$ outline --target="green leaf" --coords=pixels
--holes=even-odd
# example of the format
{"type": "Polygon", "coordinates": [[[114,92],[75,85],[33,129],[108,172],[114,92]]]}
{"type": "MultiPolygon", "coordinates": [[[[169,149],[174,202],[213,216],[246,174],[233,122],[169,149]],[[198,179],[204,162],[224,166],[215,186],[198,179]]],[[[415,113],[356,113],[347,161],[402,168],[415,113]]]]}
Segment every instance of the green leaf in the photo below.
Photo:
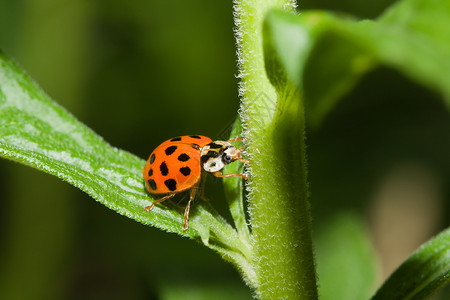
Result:
{"type": "Polygon", "coordinates": [[[347,212],[345,213],[340,213],[324,224],[320,229],[316,231],[316,252],[318,271],[320,299],[324,300],[331,299],[344,299],[349,300],[368,299],[373,292],[376,280],[376,261],[375,253],[372,247],[368,232],[365,228],[364,224],[356,214],[347,212]]]}
{"type": "MultiPolygon", "coordinates": [[[[244,206],[243,179],[239,177],[229,177],[223,179],[225,194],[236,228],[241,239],[250,246],[250,233],[246,218],[244,206]]],[[[236,173],[244,173],[244,164],[234,163],[225,166],[223,174],[236,173]]],[[[242,137],[242,129],[240,120],[238,117],[234,123],[229,139],[234,139],[238,137],[242,137]]],[[[238,149],[243,146],[243,142],[233,142],[238,149]]]]}
{"type": "Polygon", "coordinates": [[[448,229],[423,245],[396,270],[388,279],[376,293],[372,299],[427,299],[441,287],[450,282],[450,229],[448,229]]]}
{"type": "Polygon", "coordinates": [[[284,70],[286,76],[301,89],[304,97],[307,118],[313,124],[318,125],[341,97],[352,88],[364,74],[376,67],[382,65],[397,70],[413,80],[442,94],[446,101],[450,106],[450,32],[450,2],[443,0],[405,0],[397,3],[376,21],[358,21],[348,18],[339,18],[326,12],[305,12],[300,15],[294,15],[278,11],[271,11],[266,18],[265,45],[271,45],[265,49],[276,53],[280,70],[284,70]]]}
{"type": "MultiPolygon", "coordinates": [[[[142,209],[151,203],[150,195],[145,191],[142,172],[145,161],[128,152],[116,148],[110,145],[49,98],[20,68],[0,52],[0,156],[16,161],[54,175],[81,189],[98,201],[119,213],[139,222],[201,241],[209,247],[216,250],[226,259],[236,264],[248,280],[252,272],[248,262],[249,251],[248,246],[241,241],[237,233],[208,203],[200,202],[193,205],[190,216],[189,229],[183,233],[182,229],[184,208],[175,208],[169,204],[157,205],[150,213],[142,209]]],[[[24,185],[29,179],[24,179],[24,185]]]]}

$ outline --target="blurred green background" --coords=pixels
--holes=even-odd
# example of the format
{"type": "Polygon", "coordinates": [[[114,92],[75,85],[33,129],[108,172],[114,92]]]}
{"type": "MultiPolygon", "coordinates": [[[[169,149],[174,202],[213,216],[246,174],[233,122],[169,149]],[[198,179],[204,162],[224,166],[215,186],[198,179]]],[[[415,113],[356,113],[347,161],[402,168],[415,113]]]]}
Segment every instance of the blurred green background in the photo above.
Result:
{"type": "MultiPolygon", "coordinates": [[[[154,147],[170,137],[186,134],[200,134],[223,139],[238,110],[237,74],[231,1],[163,1],[2,0],[0,4],[0,48],[17,61],[49,95],[110,143],[146,159],[154,147]]],[[[53,177],[9,161],[0,160],[0,297],[7,299],[251,299],[251,293],[230,264],[223,262],[219,256],[197,243],[141,225],[107,209],[75,188],[53,177]]],[[[420,244],[448,224],[448,206],[444,200],[449,193],[446,187],[450,173],[450,125],[448,115],[437,95],[418,86],[391,70],[379,69],[367,76],[318,129],[309,131],[307,140],[315,234],[320,237],[333,220],[349,213],[357,215],[366,225],[380,261],[379,281],[420,244]],[[405,241],[398,242],[398,236],[412,236],[405,241]]],[[[309,1],[300,1],[299,9],[326,9],[351,14],[359,18],[374,18],[394,1],[309,1]]],[[[206,192],[218,207],[225,208],[220,182],[210,182],[206,192]]]]}

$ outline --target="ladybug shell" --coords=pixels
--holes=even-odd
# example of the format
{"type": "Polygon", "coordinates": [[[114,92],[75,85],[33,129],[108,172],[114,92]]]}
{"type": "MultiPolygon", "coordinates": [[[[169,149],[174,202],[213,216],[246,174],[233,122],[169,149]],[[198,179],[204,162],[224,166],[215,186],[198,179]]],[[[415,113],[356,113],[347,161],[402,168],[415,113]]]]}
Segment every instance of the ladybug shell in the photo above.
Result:
{"type": "Polygon", "coordinates": [[[201,169],[200,152],[202,147],[212,142],[210,138],[203,136],[193,135],[191,136],[184,136],[173,138],[164,142],[155,149],[151,154],[143,169],[143,174],[148,192],[155,194],[159,194],[176,193],[190,189],[200,180],[201,174],[201,169]]]}

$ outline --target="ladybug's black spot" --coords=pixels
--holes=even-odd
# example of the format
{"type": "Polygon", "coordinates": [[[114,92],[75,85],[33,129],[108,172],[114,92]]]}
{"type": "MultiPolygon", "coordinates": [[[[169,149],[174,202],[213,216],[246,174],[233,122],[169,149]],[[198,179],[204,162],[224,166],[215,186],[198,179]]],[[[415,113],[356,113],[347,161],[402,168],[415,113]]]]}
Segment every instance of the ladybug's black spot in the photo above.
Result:
{"type": "Polygon", "coordinates": [[[157,187],[155,181],[152,179],[150,179],[147,181],[149,185],[152,190],[156,190],[157,187]]]}
{"type": "Polygon", "coordinates": [[[162,162],[160,165],[160,169],[161,173],[163,176],[167,176],[168,172],[169,172],[166,162],[162,162]]]}
{"type": "Polygon", "coordinates": [[[166,186],[170,191],[174,191],[176,190],[176,186],[177,184],[175,180],[173,179],[169,179],[164,182],[166,186]]]}
{"type": "Polygon", "coordinates": [[[165,149],[165,153],[166,155],[170,155],[176,151],[177,147],[178,146],[170,146],[165,149]]]}
{"type": "Polygon", "coordinates": [[[208,146],[211,148],[209,149],[215,149],[222,148],[222,146],[214,143],[210,143],[208,146]]]}
{"type": "Polygon", "coordinates": [[[177,138],[172,138],[170,141],[172,142],[181,141],[181,137],[175,137],[177,138]]]}
{"type": "Polygon", "coordinates": [[[190,168],[186,166],[187,167],[182,167],[181,166],[180,171],[184,176],[188,176],[191,172],[191,169],[190,168]]]}
{"type": "Polygon", "coordinates": [[[197,135],[192,135],[189,137],[196,139],[201,139],[201,137],[197,135]]]}
{"type": "Polygon", "coordinates": [[[184,153],[182,153],[182,154],[178,156],[178,160],[184,162],[188,161],[190,158],[190,156],[184,153]]]}
{"type": "Polygon", "coordinates": [[[148,176],[151,177],[153,174],[153,170],[151,167],[148,172],[148,176]]]}
{"type": "Polygon", "coordinates": [[[202,149],[201,148],[200,145],[193,143],[195,144],[191,144],[190,146],[195,149],[198,150],[202,149]]]}
{"type": "Polygon", "coordinates": [[[152,154],[150,158],[150,164],[152,164],[155,160],[156,156],[155,158],[155,154],[152,154]]]}

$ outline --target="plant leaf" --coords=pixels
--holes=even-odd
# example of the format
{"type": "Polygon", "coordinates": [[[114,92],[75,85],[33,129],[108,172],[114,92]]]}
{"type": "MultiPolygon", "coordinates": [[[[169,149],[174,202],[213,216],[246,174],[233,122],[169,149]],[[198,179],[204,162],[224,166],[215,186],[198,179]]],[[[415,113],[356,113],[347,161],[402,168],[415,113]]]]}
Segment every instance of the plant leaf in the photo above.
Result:
{"type": "Polygon", "coordinates": [[[441,287],[450,282],[450,229],[447,229],[423,245],[411,256],[393,273],[376,293],[372,299],[427,299],[441,287]]]}
{"type": "MultiPolygon", "coordinates": [[[[250,234],[246,219],[244,205],[243,180],[239,177],[229,177],[223,179],[225,195],[232,215],[238,233],[243,240],[250,245],[250,234]]],[[[244,165],[241,163],[235,163],[224,166],[224,174],[235,173],[244,173],[244,165]]],[[[240,119],[238,117],[234,122],[229,139],[233,139],[237,137],[242,137],[242,131],[240,119]]],[[[242,147],[242,142],[235,142],[237,148],[242,147]]]]}
{"type": "Polygon", "coordinates": [[[300,15],[294,15],[279,11],[271,11],[266,18],[265,44],[271,44],[271,51],[277,52],[281,70],[285,70],[287,77],[300,88],[304,97],[307,119],[314,125],[319,124],[340,98],[352,88],[362,76],[375,67],[381,65],[395,69],[417,82],[442,94],[448,105],[450,105],[450,36],[450,2],[443,0],[404,0],[397,3],[376,21],[358,21],[348,18],[339,18],[324,12],[305,12],[300,15]]]}
{"type": "Polygon", "coordinates": [[[222,254],[226,259],[231,261],[246,273],[248,268],[248,247],[240,241],[236,231],[207,203],[197,203],[192,208],[188,230],[183,232],[182,228],[184,208],[178,209],[168,204],[157,205],[150,213],[142,209],[151,203],[150,195],[145,191],[142,175],[142,171],[145,161],[123,150],[118,149],[110,145],[48,97],[20,68],[0,52],[0,156],[19,162],[54,175],[83,190],[99,202],[121,214],[147,225],[202,241],[206,245],[222,254]]]}
{"type": "Polygon", "coordinates": [[[375,253],[371,244],[368,231],[365,229],[365,225],[356,214],[348,212],[340,212],[334,216],[316,232],[316,251],[319,285],[319,289],[320,299],[324,300],[331,299],[345,299],[349,300],[368,299],[373,292],[376,280],[376,262],[375,253]]]}

